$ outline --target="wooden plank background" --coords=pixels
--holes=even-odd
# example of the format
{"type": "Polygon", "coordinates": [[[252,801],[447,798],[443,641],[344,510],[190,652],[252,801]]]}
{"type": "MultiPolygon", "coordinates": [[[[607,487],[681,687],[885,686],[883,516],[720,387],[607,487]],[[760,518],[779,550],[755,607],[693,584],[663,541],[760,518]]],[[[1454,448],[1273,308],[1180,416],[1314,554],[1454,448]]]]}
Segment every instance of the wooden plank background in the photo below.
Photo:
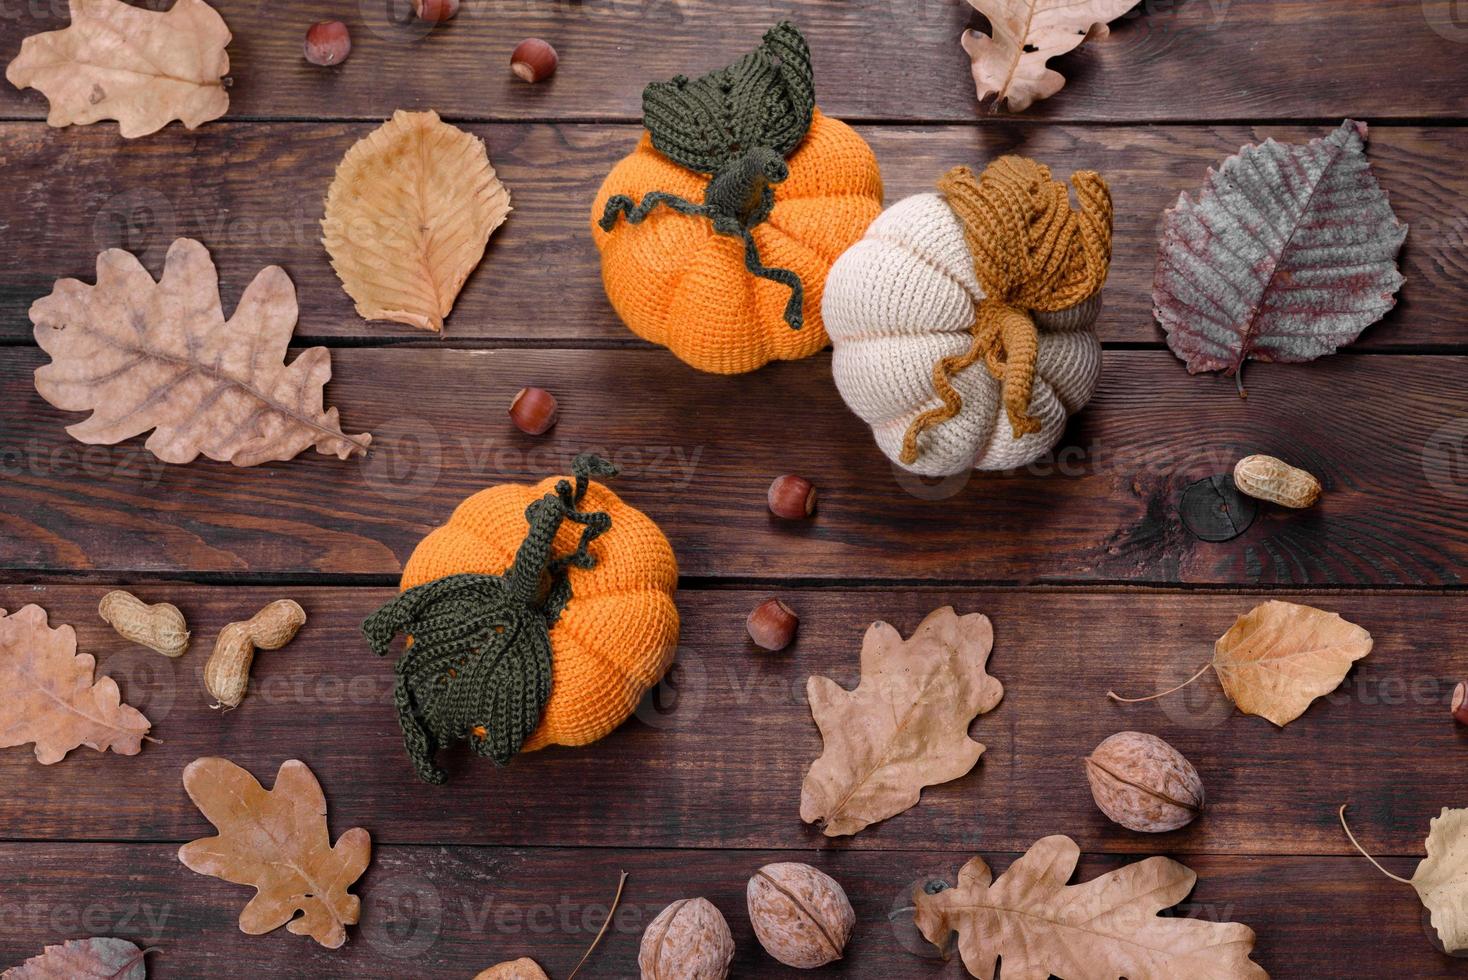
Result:
{"type": "MultiPolygon", "coordinates": [[[[40,95],[0,85],[0,231],[9,256],[0,271],[0,608],[40,603],[152,719],[160,742],[127,759],[82,751],[43,769],[26,748],[0,752],[0,968],[71,937],[112,934],[154,947],[149,976],[199,978],[250,967],[268,977],[466,977],[497,961],[529,954],[563,978],[597,930],[621,869],[632,874],[621,911],[583,976],[633,978],[640,930],[669,901],[702,893],[723,909],[737,940],[736,977],[787,977],[752,939],[742,895],[748,874],[767,860],[808,860],[842,880],[860,917],[849,955],[826,974],[866,978],[960,978],[963,967],[926,956],[901,902],[913,882],[952,875],[974,853],[1001,869],[1040,836],[1066,832],[1083,847],[1082,878],[1158,852],[1184,860],[1201,880],[1178,914],[1243,921],[1259,934],[1255,957],[1275,977],[1463,977],[1465,961],[1440,952],[1414,894],[1353,855],[1335,819],[1345,801],[1361,838],[1394,873],[1411,875],[1431,817],[1461,798],[1462,733],[1447,716],[1468,623],[1462,570],[1468,557],[1468,12],[1455,0],[1149,0],[1058,65],[1070,84],[1020,117],[979,109],[957,34],[984,21],[964,0],[471,0],[452,23],[426,32],[401,22],[406,0],[266,6],[219,0],[233,33],[230,116],[125,142],[112,124],[52,131],[40,95]],[[1025,471],[933,483],[895,474],[833,389],[828,354],[735,379],[698,375],[628,334],[606,304],[587,227],[598,180],[636,140],[642,83],[725,64],[786,15],[811,39],[822,108],[857,125],[882,163],[888,201],[925,189],[946,168],[1012,151],[1109,176],[1118,207],[1115,259],[1099,331],[1106,348],[1102,388],[1051,458],[1025,471]],[[597,746],[527,755],[501,771],[454,755],[448,787],[422,786],[406,766],[390,704],[391,669],[360,640],[360,619],[388,597],[412,546],[475,489],[561,471],[587,447],[624,465],[616,489],[667,529],[680,559],[683,632],[676,669],[625,726],[597,746]],[[301,296],[298,342],[332,347],[329,396],[349,431],[375,434],[364,462],[310,456],[244,471],[205,461],[165,468],[132,443],[84,448],[36,392],[28,307],[63,276],[91,280],[97,252],[124,246],[158,273],[169,242],[197,237],[218,263],[226,311],[261,267],[284,266],[301,296]],[[1151,317],[1150,289],[1160,213],[1243,142],[1321,137],[1346,116],[1370,123],[1369,156],[1409,234],[1398,307],[1340,355],[1308,366],[1249,365],[1243,401],[1229,379],[1187,376],[1151,317]],[[821,746],[803,694],[812,673],[855,684],[861,632],[876,618],[909,632],[930,609],[949,604],[993,618],[1004,702],[972,728],[989,749],[975,771],[856,838],[829,841],[798,819],[799,780],[821,746]],[[342,152],[396,108],[432,108],[484,139],[516,207],[461,296],[443,339],[356,317],[319,244],[320,202],[342,152]],[[184,870],[175,849],[210,829],[181,789],[182,767],[202,755],[226,755],[268,782],[285,758],[305,759],[325,785],[333,834],[361,825],[375,838],[361,924],[339,952],[281,932],[247,938],[234,925],[249,891],[184,870]],[[1236,615],[1273,596],[1330,608],[1371,630],[1377,646],[1340,687],[1284,730],[1231,710],[1211,675],[1169,700],[1123,707],[1104,695],[1167,688],[1195,670],[1236,615]],[[1163,735],[1198,766],[1210,795],[1207,815],[1181,832],[1145,838],[1109,824],[1091,802],[1079,761],[1103,737],[1127,728],[1163,735]],[[1197,542],[1176,519],[1181,490],[1256,450],[1309,466],[1327,485],[1321,506],[1295,515],[1265,508],[1249,532],[1221,545],[1197,542]],[[301,600],[311,620],[289,648],[260,656],[245,706],[223,716],[207,708],[201,665],[220,626],[283,594],[301,600]],[[99,596],[120,585],[188,612],[197,648],[177,662],[122,643],[94,614],[99,596]],[[783,654],[759,654],[743,634],[746,611],[776,593],[801,612],[800,639],[783,654]],[[765,513],[768,480],[790,470],[810,476],[823,495],[815,521],[789,526],[765,513]],[[562,422],[542,440],[518,434],[503,413],[521,385],[546,385],[562,398],[562,422]],[[354,31],[352,59],[332,71],[304,64],[299,41],[311,21],[345,16],[354,31]],[[526,87],[507,72],[508,52],[526,35],[552,39],[563,59],[552,82],[526,87]]],[[[47,1],[0,10],[0,52],[9,60],[25,35],[65,26],[65,4],[47,1]]]]}
{"type": "MultiPolygon", "coordinates": [[[[541,752],[488,774],[466,754],[455,757],[449,786],[425,788],[398,758],[402,741],[391,710],[392,668],[366,650],[359,631],[362,612],[391,598],[392,589],[291,587],[311,618],[291,648],[258,656],[252,694],[232,713],[213,711],[202,685],[203,649],[174,662],[119,643],[93,610],[107,586],[0,587],[0,609],[35,602],[78,630],[79,649],[101,651],[99,669],[118,679],[127,700],[149,715],[162,742],[127,760],[82,753],[36,778],[30,752],[0,752],[0,780],[26,821],[6,833],[13,840],[184,841],[202,825],[178,778],[185,765],[200,755],[224,755],[264,776],[292,751],[324,776],[333,805],[386,843],[544,846],[657,847],[670,840],[692,847],[1018,851],[1043,834],[1066,832],[1087,850],[1148,855],[1158,843],[1110,824],[1093,804],[1079,761],[1112,732],[1133,728],[1162,734],[1199,767],[1211,802],[1206,818],[1162,839],[1169,854],[1350,855],[1335,812],[1345,802],[1381,854],[1417,854],[1428,819],[1459,800],[1456,756],[1462,737],[1447,717],[1468,610],[1463,596],[1281,595],[1349,615],[1372,632],[1376,647],[1341,689],[1285,729],[1232,712],[1211,674],[1189,691],[1155,703],[1120,706],[1105,699],[1107,689],[1142,695],[1178,684],[1212,656],[1212,640],[1265,594],[1154,594],[961,589],[779,590],[802,617],[799,640],[780,655],[763,654],[744,635],[744,617],[764,592],[698,589],[681,592],[680,665],[623,729],[595,747],[541,752]],[[926,791],[920,807],[850,838],[829,842],[798,818],[801,778],[822,747],[805,699],[805,678],[816,673],[855,687],[861,637],[872,620],[884,619],[908,634],[932,608],[989,614],[997,634],[989,669],[1007,688],[1003,702],[971,729],[989,751],[969,777],[926,791]],[[77,812],[74,800],[111,776],[154,789],[95,812],[77,812]],[[1280,779],[1280,763],[1328,745],[1352,758],[1351,766],[1301,768],[1280,779]],[[374,775],[332,786],[331,771],[374,775]],[[1421,761],[1398,764],[1407,744],[1421,761]],[[302,740],[302,717],[320,720],[302,740]]],[[[211,637],[242,608],[258,608],[283,590],[161,584],[135,587],[142,599],[178,603],[199,637],[211,637]]]]}
{"type": "MultiPolygon", "coordinates": [[[[34,181],[25,192],[0,198],[0,221],[17,228],[37,223],[41,188],[65,180],[73,206],[39,209],[45,232],[30,260],[0,269],[0,340],[30,335],[25,310],[61,276],[93,279],[97,251],[125,247],[157,271],[172,240],[182,235],[206,242],[219,266],[227,311],[260,268],[277,263],[289,272],[299,292],[301,342],[381,343],[412,340],[432,346],[629,345],[636,340],[608,311],[589,229],[594,192],[614,162],[636,145],[638,126],[545,123],[467,126],[486,141],[515,209],[456,305],[441,341],[403,324],[361,321],[347,300],[319,242],[323,198],[340,155],[374,125],[222,122],[195,131],[171,130],[129,144],[104,126],[54,132],[31,124],[0,124],[0,136],[34,181]],[[524,286],[550,269],[558,311],[525,301],[524,286]]],[[[879,157],[889,201],[927,190],[950,167],[1016,151],[1043,159],[1062,175],[1085,167],[1106,173],[1116,202],[1116,244],[1100,335],[1106,343],[1157,346],[1160,334],[1150,312],[1156,233],[1162,212],[1200,184],[1208,168],[1241,144],[1269,138],[1302,142],[1327,132],[1320,126],[1038,126],[1002,118],[977,126],[859,126],[879,157]]],[[[1369,131],[1370,154],[1400,218],[1412,228],[1401,261],[1409,283],[1397,308],[1352,346],[1352,350],[1463,351],[1461,312],[1468,299],[1468,201],[1468,130],[1380,124],[1369,131]]]]}
{"type": "Polygon", "coordinates": [[[1462,438],[1468,380],[1463,356],[1338,356],[1308,367],[1250,364],[1244,371],[1251,397],[1239,399],[1232,379],[1188,376],[1167,351],[1108,351],[1099,392],[1051,458],[1020,472],[929,483],[895,472],[835,392],[827,354],[733,378],[696,375],[660,351],[430,349],[336,350],[329,396],[350,432],[374,432],[373,452],[358,462],[318,456],[244,470],[221,464],[163,468],[135,446],[81,448],[64,433],[64,419],[35,393],[30,377],[45,355],[20,349],[0,367],[0,415],[18,453],[1,458],[10,492],[0,559],[17,572],[63,567],[111,572],[372,575],[390,582],[414,544],[467,495],[489,484],[566,471],[575,452],[594,446],[625,467],[616,489],[667,527],[684,575],[695,579],[758,579],[1258,585],[1452,586],[1460,584],[1468,537],[1462,465],[1449,441],[1462,438]],[[1175,513],[1183,488],[1255,450],[1289,458],[1320,475],[1329,489],[1321,506],[1301,515],[1266,509],[1246,534],[1221,545],[1198,541],[1182,528],[1175,513]],[[768,515],[763,499],[771,478],[792,470],[804,473],[822,488],[819,519],[793,527],[768,515]],[[504,414],[515,392],[531,382],[563,394],[562,421],[542,440],[520,435],[504,414]],[[1349,391],[1348,410],[1321,411],[1349,391]]]}
{"type": "MultiPolygon", "coordinates": [[[[836,116],[861,121],[923,120],[972,125],[976,117],[967,60],[956,46],[961,30],[984,22],[964,0],[749,0],[721,3],[704,0],[465,0],[459,18],[435,30],[397,23],[410,8],[406,0],[363,0],[351,10],[354,56],[337,71],[320,73],[299,58],[304,25],[344,14],[343,5],[325,0],[292,3],[289,19],[270,6],[220,4],[235,37],[230,47],[233,115],[267,119],[381,118],[385,107],[430,108],[461,119],[638,119],[644,81],[720,67],[780,18],[794,19],[815,43],[813,49],[821,104],[836,116]],[[563,68],[550,85],[526,90],[507,71],[510,51],[525,36],[554,37],[563,68]]],[[[1115,22],[1109,43],[1084,47],[1062,65],[1071,86],[1065,97],[1038,104],[1023,122],[1178,121],[1233,119],[1328,119],[1354,113],[1372,118],[1411,119],[1461,116],[1464,108],[1462,44],[1468,36],[1468,21],[1454,0],[1152,0],[1115,22]]],[[[63,4],[16,4],[6,31],[10,50],[24,34],[65,26],[63,4]]],[[[0,100],[0,114],[32,119],[45,118],[43,101],[7,88],[0,100]]]]}

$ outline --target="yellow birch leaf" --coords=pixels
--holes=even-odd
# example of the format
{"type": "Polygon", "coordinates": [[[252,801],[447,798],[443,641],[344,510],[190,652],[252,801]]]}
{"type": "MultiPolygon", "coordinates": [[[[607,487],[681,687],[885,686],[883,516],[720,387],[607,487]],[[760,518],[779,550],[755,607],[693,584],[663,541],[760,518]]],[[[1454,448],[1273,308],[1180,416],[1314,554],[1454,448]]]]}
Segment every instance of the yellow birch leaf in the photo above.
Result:
{"type": "Polygon", "coordinates": [[[1225,693],[1242,712],[1261,716],[1281,727],[1299,717],[1315,699],[1338,688],[1353,663],[1371,653],[1373,641],[1369,632],[1333,613],[1294,603],[1269,600],[1243,615],[1216,641],[1214,657],[1183,683],[1164,691],[1143,697],[1124,697],[1110,690],[1107,697],[1125,703],[1139,703],[1167,696],[1187,687],[1212,668],[1225,693]]]}
{"type": "Polygon", "coordinates": [[[481,139],[441,121],[436,112],[397,111],[392,119],[354,145],[340,163],[326,200],[322,239],[339,277],[363,319],[400,322],[439,333],[467,277],[482,260],[489,237],[510,213],[509,193],[497,177],[481,139]]]}
{"type": "Polygon", "coordinates": [[[1370,633],[1334,614],[1308,606],[1280,601],[1267,601],[1244,615],[1217,641],[1212,665],[1228,697],[1245,713],[1259,715],[1281,727],[1300,716],[1314,699],[1329,693],[1339,686],[1353,662],[1366,656],[1373,646],[1370,633]]]}
{"type": "Polygon", "coordinates": [[[1456,955],[1468,949],[1468,808],[1444,808],[1438,817],[1432,818],[1425,844],[1427,855],[1418,865],[1411,879],[1405,879],[1386,870],[1359,844],[1346,821],[1345,814],[1347,806],[1343,805],[1339,812],[1340,821],[1352,845],[1381,872],[1396,881],[1411,885],[1430,914],[1430,921],[1445,951],[1456,955]]]}

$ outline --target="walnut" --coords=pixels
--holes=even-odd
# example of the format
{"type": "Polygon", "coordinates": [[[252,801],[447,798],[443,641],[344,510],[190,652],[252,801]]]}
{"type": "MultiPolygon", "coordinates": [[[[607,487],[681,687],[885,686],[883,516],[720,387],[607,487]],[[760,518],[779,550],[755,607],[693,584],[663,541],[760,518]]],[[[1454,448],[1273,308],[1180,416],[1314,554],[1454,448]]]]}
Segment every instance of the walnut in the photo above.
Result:
{"type": "Polygon", "coordinates": [[[724,917],[712,903],[701,897],[676,901],[663,910],[646,929],[643,935],[638,959],[642,980],[725,980],[735,951],[732,935],[724,917]]]}
{"type": "Polygon", "coordinates": [[[785,965],[805,969],[820,967],[841,957],[855,924],[855,914],[843,889],[833,878],[810,866],[798,863],[774,863],[759,869],[749,881],[747,888],[748,909],[756,937],[768,953],[785,965]]]}
{"type": "Polygon", "coordinates": [[[1153,833],[1175,830],[1192,821],[1204,809],[1204,789],[1197,771],[1178,751],[1161,739],[1149,734],[1128,731],[1115,734],[1104,740],[1085,761],[1087,775],[1096,804],[1110,819],[1131,830],[1153,833]]]}

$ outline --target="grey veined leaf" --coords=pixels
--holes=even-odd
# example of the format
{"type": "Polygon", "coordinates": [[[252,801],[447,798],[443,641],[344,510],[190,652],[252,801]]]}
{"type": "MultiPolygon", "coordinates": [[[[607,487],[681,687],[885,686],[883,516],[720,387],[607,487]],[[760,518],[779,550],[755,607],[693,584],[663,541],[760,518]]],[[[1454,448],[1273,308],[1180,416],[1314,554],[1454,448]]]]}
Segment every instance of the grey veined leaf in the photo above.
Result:
{"type": "Polygon", "coordinates": [[[1169,346],[1192,373],[1219,370],[1236,377],[1245,360],[1303,362],[1334,352],[1391,309],[1403,280],[1395,261],[1408,229],[1395,215],[1364,154],[1367,125],[1347,119],[1332,135],[1300,146],[1271,140],[1245,147],[1209,173],[1196,199],[1185,192],[1164,216],[1153,290],[1154,313],[1167,334],[1169,346]]]}

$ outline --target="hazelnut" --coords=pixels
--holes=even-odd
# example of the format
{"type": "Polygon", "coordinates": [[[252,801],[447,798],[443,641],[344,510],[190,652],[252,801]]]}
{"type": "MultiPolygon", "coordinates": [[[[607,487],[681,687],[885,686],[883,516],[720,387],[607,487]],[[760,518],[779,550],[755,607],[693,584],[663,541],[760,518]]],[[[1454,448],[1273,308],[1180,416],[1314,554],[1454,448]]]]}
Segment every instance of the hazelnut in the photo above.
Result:
{"type": "Polygon", "coordinates": [[[538,38],[529,38],[519,43],[512,53],[511,67],[516,76],[528,83],[535,83],[550,78],[555,72],[558,65],[558,54],[548,42],[538,38]]]}
{"type": "Polygon", "coordinates": [[[747,885],[748,911],[756,937],[769,954],[785,965],[802,969],[817,968],[840,958],[855,926],[855,914],[843,889],[834,879],[813,867],[798,863],[775,863],[763,867],[752,876],[747,885]]]}
{"type": "Polygon", "coordinates": [[[765,650],[773,652],[782,650],[792,642],[799,620],[795,612],[778,598],[769,598],[754,608],[748,616],[746,624],[748,634],[755,644],[765,650]]]}
{"type": "Polygon", "coordinates": [[[350,32],[342,21],[326,21],[314,24],[307,30],[303,51],[305,59],[312,64],[320,66],[329,66],[338,64],[346,60],[351,50],[350,32]]]}
{"type": "Polygon", "coordinates": [[[733,938],[726,921],[717,908],[703,897],[676,901],[663,910],[644,931],[638,958],[642,980],[726,980],[735,950],[733,938]]]}
{"type": "Polygon", "coordinates": [[[413,0],[413,8],[416,16],[421,20],[434,23],[447,21],[455,16],[459,10],[460,0],[413,0]]]}
{"type": "Polygon", "coordinates": [[[1204,789],[1197,771],[1178,751],[1161,739],[1149,734],[1127,731],[1110,736],[1097,746],[1085,761],[1087,775],[1096,804],[1108,818],[1124,827],[1138,832],[1155,833],[1175,830],[1192,821],[1204,808],[1204,789]]]}
{"type": "Polygon", "coordinates": [[[770,511],[778,517],[789,519],[803,519],[809,517],[815,510],[817,494],[814,484],[802,477],[791,474],[776,478],[768,488],[767,498],[770,511]]]}
{"type": "Polygon", "coordinates": [[[1459,682],[1453,691],[1451,703],[1451,712],[1453,717],[1458,723],[1468,725],[1468,683],[1459,682]]]}
{"type": "Polygon", "coordinates": [[[513,400],[509,409],[510,418],[521,431],[533,435],[541,435],[554,426],[558,418],[558,400],[549,392],[539,387],[525,387],[520,390],[513,400]]]}

